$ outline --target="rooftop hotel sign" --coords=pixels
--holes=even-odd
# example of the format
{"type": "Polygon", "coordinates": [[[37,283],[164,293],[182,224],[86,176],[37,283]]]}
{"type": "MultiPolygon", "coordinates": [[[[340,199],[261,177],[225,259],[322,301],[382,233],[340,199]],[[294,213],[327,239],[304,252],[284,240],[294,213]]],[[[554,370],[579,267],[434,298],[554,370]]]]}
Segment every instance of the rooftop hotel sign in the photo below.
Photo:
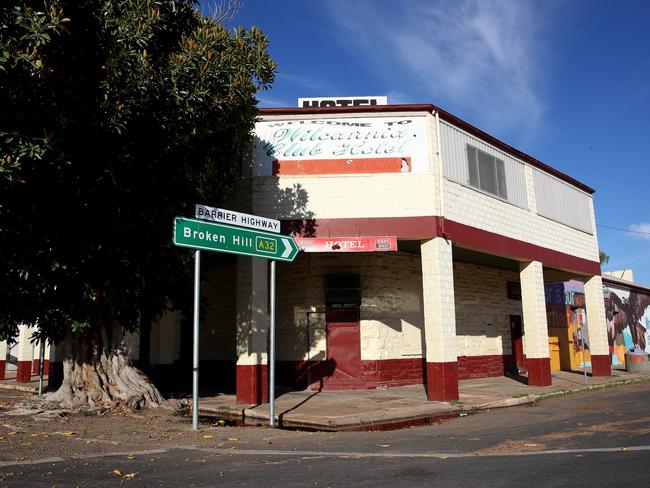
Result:
{"type": "Polygon", "coordinates": [[[311,108],[361,106],[387,105],[387,96],[360,96],[356,97],[330,97],[308,98],[298,98],[298,106],[302,108],[311,108]]]}
{"type": "Polygon", "coordinates": [[[283,166],[299,172],[293,174],[316,174],[331,173],[332,168],[346,172],[427,172],[426,143],[426,116],[409,115],[398,117],[359,117],[313,118],[282,120],[267,120],[256,123],[255,156],[258,175],[282,174],[281,170],[283,166]],[[359,171],[354,171],[354,167],[359,167],[359,171]]]}

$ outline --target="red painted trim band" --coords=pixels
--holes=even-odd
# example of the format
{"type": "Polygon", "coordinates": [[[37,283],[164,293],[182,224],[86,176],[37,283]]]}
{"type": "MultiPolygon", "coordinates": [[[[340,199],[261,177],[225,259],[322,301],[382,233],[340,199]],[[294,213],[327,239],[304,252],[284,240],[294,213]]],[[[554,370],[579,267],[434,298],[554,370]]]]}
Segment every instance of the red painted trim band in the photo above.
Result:
{"type": "Polygon", "coordinates": [[[463,246],[524,261],[540,261],[546,266],[591,276],[600,274],[600,267],[599,263],[480,229],[435,216],[417,217],[355,218],[329,219],[287,220],[282,222],[282,233],[289,233],[302,237],[360,236],[391,235],[401,239],[417,240],[443,237],[463,246]]]}
{"type": "Polygon", "coordinates": [[[332,159],[294,160],[279,160],[273,161],[273,176],[314,175],[360,174],[396,173],[410,172],[412,167],[411,157],[389,157],[387,158],[366,158],[332,159]],[[402,168],[404,162],[408,167],[402,168]]]}
{"type": "Polygon", "coordinates": [[[459,399],[458,376],[458,371],[457,362],[426,362],[426,389],[428,401],[440,401],[449,402],[459,399]]]}
{"type": "Polygon", "coordinates": [[[442,226],[443,230],[440,236],[448,238],[454,242],[462,245],[480,250],[487,250],[505,256],[530,261],[539,261],[547,266],[588,275],[600,275],[600,266],[598,262],[588,260],[508,237],[452,221],[447,219],[442,219],[442,226]]]}
{"type": "Polygon", "coordinates": [[[27,383],[31,382],[32,368],[32,360],[26,361],[17,361],[16,381],[19,383],[27,383]]]}
{"type": "Polygon", "coordinates": [[[611,357],[608,355],[591,355],[592,373],[593,376],[611,376],[611,357]]]}
{"type": "Polygon", "coordinates": [[[428,239],[436,237],[437,216],[426,216],[424,217],[399,217],[377,218],[356,218],[324,219],[282,220],[282,233],[291,233],[300,237],[365,236],[395,236],[402,239],[428,239]]]}
{"type": "Polygon", "coordinates": [[[237,402],[253,405],[256,405],[268,402],[268,377],[266,365],[236,365],[236,394],[237,402]]]}
{"type": "Polygon", "coordinates": [[[552,384],[550,364],[550,358],[530,358],[526,357],[526,365],[528,372],[528,386],[549,386],[552,384]]]}

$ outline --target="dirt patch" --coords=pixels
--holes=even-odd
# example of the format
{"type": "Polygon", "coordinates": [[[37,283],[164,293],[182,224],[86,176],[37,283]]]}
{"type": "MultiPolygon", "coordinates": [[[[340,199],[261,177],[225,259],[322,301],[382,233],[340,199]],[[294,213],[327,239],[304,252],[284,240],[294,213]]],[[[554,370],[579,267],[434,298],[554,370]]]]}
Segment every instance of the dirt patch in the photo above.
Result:
{"type": "Polygon", "coordinates": [[[66,458],[75,456],[116,452],[143,451],[168,448],[176,446],[195,446],[233,448],[253,442],[263,441],[269,443],[276,439],[280,440],[293,433],[260,427],[240,428],[224,426],[223,422],[209,421],[202,422],[200,431],[191,430],[191,418],[180,415],[173,409],[149,409],[137,412],[121,411],[88,411],[50,410],[34,408],[35,404],[5,401],[0,402],[0,462],[10,462],[58,457],[66,458]]]}

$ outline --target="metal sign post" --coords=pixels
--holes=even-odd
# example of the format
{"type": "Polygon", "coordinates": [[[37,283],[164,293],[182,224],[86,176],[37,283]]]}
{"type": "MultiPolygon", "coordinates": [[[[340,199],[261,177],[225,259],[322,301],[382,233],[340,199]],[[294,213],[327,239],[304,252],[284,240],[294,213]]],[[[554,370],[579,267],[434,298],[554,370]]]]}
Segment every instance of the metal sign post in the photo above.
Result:
{"type": "Polygon", "coordinates": [[[198,430],[198,421],[199,401],[198,397],[199,379],[199,321],[200,281],[200,271],[201,251],[197,249],[195,253],[194,288],[194,304],[193,327],[193,371],[192,414],[192,428],[198,430]]]}
{"type": "Polygon", "coordinates": [[[271,259],[270,266],[270,319],[269,342],[269,426],[274,428],[275,422],[275,309],[276,299],[275,294],[276,288],[276,261],[271,259]]]}
{"type": "Polygon", "coordinates": [[[584,322],[581,326],[580,331],[580,337],[582,356],[583,374],[584,372],[585,385],[588,385],[587,367],[586,364],[585,347],[584,326],[584,322]]]}
{"type": "Polygon", "coordinates": [[[174,222],[173,243],[177,246],[195,249],[194,304],[193,329],[193,379],[192,402],[192,428],[198,430],[198,414],[199,406],[198,391],[199,369],[199,316],[200,294],[200,270],[201,250],[215,251],[267,259],[271,260],[270,270],[270,300],[269,361],[270,427],[275,425],[275,343],[276,261],[293,262],[300,250],[291,236],[279,234],[280,221],[201,205],[197,205],[197,215],[201,220],[176,217],[174,222]],[[205,221],[214,220],[232,222],[234,225],[205,221]]]}
{"type": "Polygon", "coordinates": [[[43,394],[44,370],[44,364],[45,358],[44,360],[45,350],[45,340],[41,338],[40,345],[40,350],[39,373],[39,383],[38,392],[40,398],[43,394]]]}

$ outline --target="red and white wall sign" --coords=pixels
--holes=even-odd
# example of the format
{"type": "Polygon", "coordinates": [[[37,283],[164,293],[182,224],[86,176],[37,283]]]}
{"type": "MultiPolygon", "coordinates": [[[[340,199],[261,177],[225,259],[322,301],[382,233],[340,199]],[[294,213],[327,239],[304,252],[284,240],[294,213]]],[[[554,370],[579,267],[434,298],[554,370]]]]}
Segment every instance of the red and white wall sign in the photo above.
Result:
{"type": "Polygon", "coordinates": [[[316,238],[293,238],[300,249],[308,253],[339,252],[366,252],[397,251],[397,238],[393,236],[383,236],[379,237],[338,237],[316,238]]]}
{"type": "Polygon", "coordinates": [[[258,122],[255,129],[255,170],[257,176],[293,176],[368,173],[428,173],[427,146],[420,141],[426,141],[426,116],[410,116],[325,118],[314,118],[283,120],[266,120],[258,122]]]}

